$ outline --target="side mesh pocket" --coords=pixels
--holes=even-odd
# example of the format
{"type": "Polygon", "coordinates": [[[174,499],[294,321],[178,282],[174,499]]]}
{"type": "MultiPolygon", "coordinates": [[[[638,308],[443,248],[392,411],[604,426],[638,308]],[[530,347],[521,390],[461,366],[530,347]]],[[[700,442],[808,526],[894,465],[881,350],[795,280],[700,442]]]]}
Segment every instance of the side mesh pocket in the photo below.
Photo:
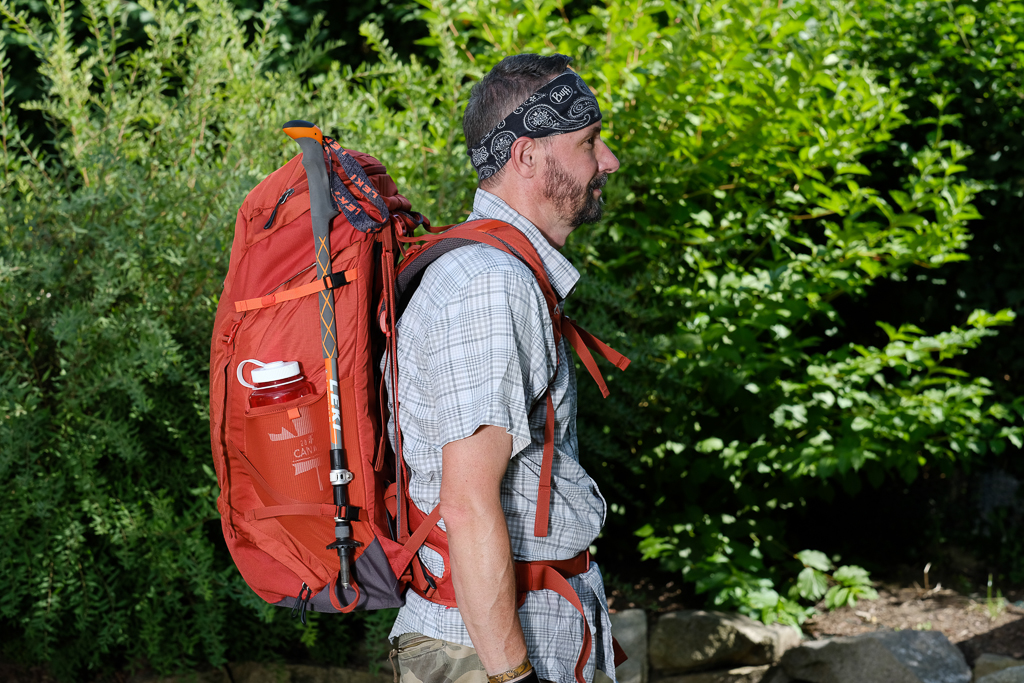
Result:
{"type": "Polygon", "coordinates": [[[245,455],[263,482],[256,478],[255,484],[260,498],[266,506],[296,502],[327,503],[331,502],[330,469],[330,439],[326,394],[306,396],[289,403],[249,409],[245,417],[245,455]]]}
{"type": "MultiPolygon", "coordinates": [[[[328,398],[326,394],[305,396],[293,402],[250,409],[245,418],[245,455],[253,482],[253,486],[264,507],[285,506],[305,503],[332,504],[333,494],[329,478],[330,466],[330,426],[327,412],[328,398]]],[[[254,523],[266,533],[274,535],[273,527],[284,529],[294,544],[301,546],[327,566],[337,565],[337,554],[325,548],[334,538],[334,521],[329,517],[287,514],[254,523]]]]}

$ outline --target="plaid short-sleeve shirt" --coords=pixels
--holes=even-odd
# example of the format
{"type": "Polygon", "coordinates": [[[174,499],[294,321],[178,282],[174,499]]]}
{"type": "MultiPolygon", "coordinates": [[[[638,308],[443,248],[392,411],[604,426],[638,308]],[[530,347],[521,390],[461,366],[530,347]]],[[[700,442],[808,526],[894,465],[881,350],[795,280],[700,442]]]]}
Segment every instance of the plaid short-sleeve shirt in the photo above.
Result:
{"type": "MultiPolygon", "coordinates": [[[[543,294],[530,269],[512,256],[485,245],[467,245],[447,253],[429,266],[398,324],[398,387],[405,458],[410,470],[409,483],[412,502],[427,514],[439,503],[443,445],[472,435],[482,424],[503,427],[513,438],[512,456],[501,486],[501,499],[516,561],[569,559],[590,547],[604,523],[606,504],[596,485],[580,464],[575,420],[577,399],[575,370],[566,340],[556,346],[543,294]],[[556,412],[549,535],[537,538],[533,533],[544,439],[545,391],[549,389],[556,412]]],[[[519,611],[530,657],[539,678],[560,683],[572,683],[585,623],[574,607],[551,591],[531,591],[519,611]]],[[[570,262],[548,243],[537,228],[496,196],[478,189],[470,220],[489,218],[504,220],[522,231],[537,249],[556,294],[562,300],[571,293],[580,276],[570,262]]],[[[598,667],[614,679],[612,641],[602,576],[594,562],[588,572],[569,579],[585,610],[594,645],[584,673],[589,682],[598,667]]],[[[409,591],[390,636],[416,633],[469,646],[473,645],[458,609],[434,604],[409,591]]],[[[439,555],[425,548],[419,553],[433,573],[442,573],[439,555]]]]}

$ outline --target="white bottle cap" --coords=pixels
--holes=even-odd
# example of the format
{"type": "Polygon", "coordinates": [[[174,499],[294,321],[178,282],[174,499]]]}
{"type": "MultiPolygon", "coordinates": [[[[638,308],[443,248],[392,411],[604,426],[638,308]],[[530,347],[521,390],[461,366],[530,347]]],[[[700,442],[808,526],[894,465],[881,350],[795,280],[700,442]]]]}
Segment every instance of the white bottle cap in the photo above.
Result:
{"type": "Polygon", "coordinates": [[[296,377],[301,374],[299,363],[295,361],[276,361],[266,364],[262,367],[253,369],[251,373],[252,381],[261,384],[265,383],[291,379],[296,377]]]}

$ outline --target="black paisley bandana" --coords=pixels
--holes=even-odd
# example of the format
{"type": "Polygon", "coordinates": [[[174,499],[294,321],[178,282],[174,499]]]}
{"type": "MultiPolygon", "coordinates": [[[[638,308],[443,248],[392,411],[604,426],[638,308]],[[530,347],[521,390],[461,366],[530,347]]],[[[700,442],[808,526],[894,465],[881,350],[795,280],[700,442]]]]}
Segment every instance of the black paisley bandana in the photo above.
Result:
{"type": "Polygon", "coordinates": [[[497,173],[509,159],[511,146],[519,137],[542,138],[580,130],[600,120],[602,115],[597,101],[584,81],[572,70],[567,70],[543,86],[500,122],[474,147],[469,150],[469,156],[478,173],[478,179],[483,180],[497,173]]]}

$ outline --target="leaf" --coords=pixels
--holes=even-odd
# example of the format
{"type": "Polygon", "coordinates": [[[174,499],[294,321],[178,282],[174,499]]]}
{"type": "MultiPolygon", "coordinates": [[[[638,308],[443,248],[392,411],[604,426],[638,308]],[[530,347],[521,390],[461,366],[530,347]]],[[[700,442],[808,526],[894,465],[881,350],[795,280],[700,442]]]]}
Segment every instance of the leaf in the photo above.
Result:
{"type": "Polygon", "coordinates": [[[832,575],[834,580],[845,586],[850,586],[871,585],[870,577],[867,571],[861,567],[854,565],[847,565],[839,568],[832,575]]]}
{"type": "Polygon", "coordinates": [[[890,190],[890,195],[896,203],[904,212],[908,212],[915,208],[915,204],[908,194],[899,190],[890,190]]]}
{"type": "Polygon", "coordinates": [[[832,564],[825,553],[814,550],[804,550],[797,553],[796,557],[807,567],[824,572],[832,570],[832,564]]]}
{"type": "Polygon", "coordinates": [[[870,172],[866,166],[858,162],[841,162],[836,165],[836,174],[853,174],[869,176],[870,172]]]}
{"type": "Polygon", "coordinates": [[[779,603],[780,597],[777,592],[771,589],[758,589],[747,594],[746,599],[746,603],[750,606],[755,609],[761,610],[775,607],[779,603]]]}
{"type": "Polygon", "coordinates": [[[811,567],[805,567],[799,574],[797,578],[797,586],[801,597],[813,601],[817,601],[825,594],[828,587],[826,576],[821,572],[811,567]]]}
{"type": "Polygon", "coordinates": [[[832,586],[826,594],[825,599],[827,609],[837,609],[847,605],[851,596],[851,589],[846,587],[836,586],[832,586]]]}
{"type": "Polygon", "coordinates": [[[709,453],[719,451],[723,449],[725,444],[722,439],[715,437],[710,437],[712,438],[705,439],[697,443],[695,447],[698,452],[705,453],[709,453]]]}

